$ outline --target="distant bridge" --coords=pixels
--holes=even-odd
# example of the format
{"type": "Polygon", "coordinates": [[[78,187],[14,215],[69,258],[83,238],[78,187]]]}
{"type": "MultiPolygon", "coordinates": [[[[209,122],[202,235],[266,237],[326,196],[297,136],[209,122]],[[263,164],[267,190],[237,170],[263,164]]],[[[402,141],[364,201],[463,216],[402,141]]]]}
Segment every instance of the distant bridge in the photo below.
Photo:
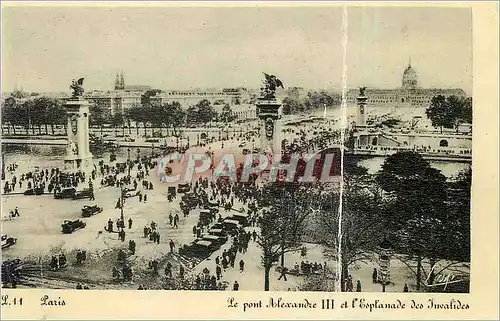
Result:
{"type": "Polygon", "coordinates": [[[32,145],[53,146],[66,146],[68,143],[66,139],[29,139],[9,138],[2,138],[1,140],[1,144],[17,144],[32,145]]]}

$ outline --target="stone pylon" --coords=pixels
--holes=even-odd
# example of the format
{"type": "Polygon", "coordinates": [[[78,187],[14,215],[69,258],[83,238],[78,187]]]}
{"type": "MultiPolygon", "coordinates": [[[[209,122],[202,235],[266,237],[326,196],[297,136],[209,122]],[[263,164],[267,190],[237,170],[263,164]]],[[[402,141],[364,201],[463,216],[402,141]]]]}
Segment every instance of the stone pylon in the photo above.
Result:
{"type": "Polygon", "coordinates": [[[69,99],[64,106],[67,112],[67,138],[68,142],[67,146],[66,155],[64,159],[67,169],[87,171],[93,169],[92,155],[90,151],[89,126],[89,118],[90,114],[89,109],[89,102],[81,97],[74,97],[69,99]]]}
{"type": "Polygon", "coordinates": [[[281,136],[281,130],[279,120],[280,116],[279,111],[281,104],[274,99],[272,100],[267,100],[259,98],[259,99],[256,105],[257,111],[257,115],[260,120],[261,151],[266,152],[271,152],[272,155],[281,154],[281,144],[280,140],[281,136]]]}

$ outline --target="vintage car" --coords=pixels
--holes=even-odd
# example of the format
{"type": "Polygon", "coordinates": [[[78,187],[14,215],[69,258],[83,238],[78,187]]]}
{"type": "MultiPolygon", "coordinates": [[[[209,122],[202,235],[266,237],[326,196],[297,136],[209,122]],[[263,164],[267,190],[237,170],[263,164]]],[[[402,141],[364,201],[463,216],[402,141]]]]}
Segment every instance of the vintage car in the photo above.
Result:
{"type": "Polygon", "coordinates": [[[211,214],[215,214],[219,213],[219,209],[216,207],[209,206],[205,206],[205,210],[208,210],[211,214]]]}
{"type": "Polygon", "coordinates": [[[14,284],[18,284],[21,271],[23,267],[20,259],[16,259],[12,260],[6,260],[2,262],[1,271],[1,282],[4,287],[14,286],[14,284]]]}
{"type": "Polygon", "coordinates": [[[101,213],[103,210],[103,208],[96,205],[88,206],[90,205],[85,205],[82,209],[82,217],[88,217],[101,213]]]}
{"type": "Polygon", "coordinates": [[[57,199],[69,199],[73,198],[76,193],[76,189],[74,188],[66,188],[57,193],[54,194],[54,198],[57,199]]]}
{"type": "Polygon", "coordinates": [[[139,196],[140,192],[139,190],[131,190],[126,192],[125,192],[123,196],[125,198],[130,198],[134,197],[139,196]]]}
{"type": "Polygon", "coordinates": [[[182,249],[179,254],[183,255],[183,256],[199,258],[204,259],[206,258],[218,248],[218,246],[214,245],[212,242],[204,240],[197,240],[193,242],[190,245],[183,248],[182,249]]]}
{"type": "Polygon", "coordinates": [[[225,230],[229,232],[232,231],[239,229],[241,226],[239,222],[239,221],[226,218],[222,222],[224,229],[225,230]]]}
{"type": "Polygon", "coordinates": [[[24,195],[40,195],[44,194],[44,188],[40,187],[36,187],[33,189],[29,189],[24,192],[24,195]]]}
{"type": "Polygon", "coordinates": [[[208,232],[209,235],[220,236],[225,236],[228,234],[221,228],[213,228],[213,227],[209,229],[208,232]]]}
{"type": "Polygon", "coordinates": [[[8,235],[2,235],[1,238],[1,247],[2,249],[7,248],[17,243],[17,239],[13,237],[9,237],[8,235]]]}
{"type": "Polygon", "coordinates": [[[89,198],[91,197],[91,193],[92,194],[90,189],[84,189],[81,191],[76,191],[75,195],[72,198],[73,200],[89,198]]]}
{"type": "Polygon", "coordinates": [[[227,242],[228,238],[226,235],[219,236],[210,234],[206,235],[204,235],[201,240],[209,241],[216,245],[220,247],[221,246],[227,242]]]}
{"type": "Polygon", "coordinates": [[[172,195],[174,198],[176,195],[176,188],[173,186],[169,186],[167,189],[167,195],[172,195]]]}
{"type": "Polygon", "coordinates": [[[241,226],[246,227],[250,225],[250,224],[248,220],[248,216],[246,215],[240,215],[236,214],[229,218],[232,220],[238,221],[241,226]]]}
{"type": "Polygon", "coordinates": [[[204,226],[209,225],[212,220],[212,215],[210,211],[208,210],[202,210],[200,211],[199,222],[204,226]]]}
{"type": "Polygon", "coordinates": [[[178,184],[177,189],[177,193],[186,193],[190,191],[191,189],[191,188],[190,184],[178,184]]]}
{"type": "Polygon", "coordinates": [[[80,220],[71,221],[67,220],[66,219],[62,225],[62,232],[65,234],[70,234],[77,230],[84,228],[86,225],[86,223],[80,220]]]}
{"type": "Polygon", "coordinates": [[[223,230],[224,228],[223,224],[222,223],[222,222],[218,223],[217,223],[212,226],[211,229],[219,229],[223,230]]]}

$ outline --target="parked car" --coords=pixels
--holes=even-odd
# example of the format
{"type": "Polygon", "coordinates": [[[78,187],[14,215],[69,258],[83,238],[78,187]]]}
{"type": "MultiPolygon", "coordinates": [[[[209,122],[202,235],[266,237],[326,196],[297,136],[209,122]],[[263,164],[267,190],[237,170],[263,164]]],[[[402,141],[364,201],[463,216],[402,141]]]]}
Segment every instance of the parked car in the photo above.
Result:
{"type": "Polygon", "coordinates": [[[196,240],[188,246],[184,246],[179,250],[179,254],[183,256],[198,258],[204,259],[210,256],[218,247],[213,244],[212,242],[204,240],[196,240]]]}
{"type": "MultiPolygon", "coordinates": [[[[221,245],[225,244],[228,240],[228,236],[224,233],[224,234],[215,235],[215,232],[214,234],[210,234],[210,232],[208,236],[207,234],[206,237],[208,237],[210,236],[212,238],[207,238],[207,240],[213,239],[213,242],[217,242],[221,245]]],[[[205,237],[204,235],[203,239],[204,238],[206,238],[205,237]]]]}
{"type": "Polygon", "coordinates": [[[40,195],[44,194],[44,188],[40,187],[36,187],[36,188],[29,189],[24,192],[24,195],[40,195]]]}
{"type": "Polygon", "coordinates": [[[225,230],[229,232],[234,230],[238,230],[241,226],[239,222],[239,221],[226,218],[222,222],[224,229],[225,230]]]}
{"type": "Polygon", "coordinates": [[[84,189],[81,191],[76,191],[75,195],[72,198],[73,200],[89,198],[91,197],[91,190],[89,189],[84,189]]]}
{"type": "Polygon", "coordinates": [[[80,220],[70,221],[69,220],[65,220],[61,226],[62,226],[62,232],[65,234],[70,234],[77,230],[81,229],[86,227],[86,223],[80,220]]]}
{"type": "Polygon", "coordinates": [[[87,205],[85,205],[82,209],[82,217],[90,217],[97,214],[101,213],[103,210],[103,208],[96,205],[91,206],[87,205]]]}
{"type": "Polygon", "coordinates": [[[222,228],[216,229],[218,228],[212,228],[208,231],[209,235],[219,236],[224,237],[222,236],[227,236],[227,234],[222,228]]]}
{"type": "Polygon", "coordinates": [[[69,199],[73,198],[76,193],[76,189],[74,188],[66,188],[55,194],[54,193],[54,198],[57,199],[69,199]]]}
{"type": "Polygon", "coordinates": [[[7,248],[17,243],[17,239],[13,237],[9,237],[8,235],[2,235],[1,238],[1,249],[7,248]]]}
{"type": "Polygon", "coordinates": [[[246,215],[241,215],[235,214],[229,219],[231,220],[238,221],[241,226],[246,227],[250,225],[248,220],[248,216],[246,215]]]}
{"type": "Polygon", "coordinates": [[[210,223],[212,219],[212,215],[210,211],[211,210],[202,210],[200,211],[199,220],[202,225],[206,225],[210,224],[210,223]]]}
{"type": "Polygon", "coordinates": [[[207,234],[209,235],[204,235],[202,238],[203,241],[207,241],[212,242],[212,243],[217,249],[221,246],[227,242],[228,238],[227,236],[219,236],[213,235],[207,234]]]}
{"type": "Polygon", "coordinates": [[[131,190],[126,192],[125,192],[123,196],[125,198],[129,198],[137,196],[141,193],[140,192],[139,190],[131,190]]]}
{"type": "Polygon", "coordinates": [[[177,193],[186,193],[190,191],[191,189],[191,188],[190,184],[178,184],[177,189],[177,193]]]}

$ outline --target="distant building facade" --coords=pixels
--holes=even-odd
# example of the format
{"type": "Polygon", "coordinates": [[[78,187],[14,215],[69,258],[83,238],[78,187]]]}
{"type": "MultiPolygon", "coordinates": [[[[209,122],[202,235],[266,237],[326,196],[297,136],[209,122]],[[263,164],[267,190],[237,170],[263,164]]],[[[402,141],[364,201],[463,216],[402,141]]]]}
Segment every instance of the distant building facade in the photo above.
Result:
{"type": "MultiPolygon", "coordinates": [[[[465,97],[466,93],[461,89],[456,88],[452,89],[421,88],[418,79],[418,75],[409,62],[408,67],[404,70],[402,78],[402,84],[400,88],[390,89],[385,89],[367,88],[364,94],[368,97],[367,104],[369,106],[380,106],[401,107],[424,108],[428,107],[433,97],[438,95],[442,95],[446,97],[451,96],[465,97]]],[[[359,89],[352,89],[348,91],[347,99],[349,103],[356,104],[356,99],[359,95],[359,89]]]]}

